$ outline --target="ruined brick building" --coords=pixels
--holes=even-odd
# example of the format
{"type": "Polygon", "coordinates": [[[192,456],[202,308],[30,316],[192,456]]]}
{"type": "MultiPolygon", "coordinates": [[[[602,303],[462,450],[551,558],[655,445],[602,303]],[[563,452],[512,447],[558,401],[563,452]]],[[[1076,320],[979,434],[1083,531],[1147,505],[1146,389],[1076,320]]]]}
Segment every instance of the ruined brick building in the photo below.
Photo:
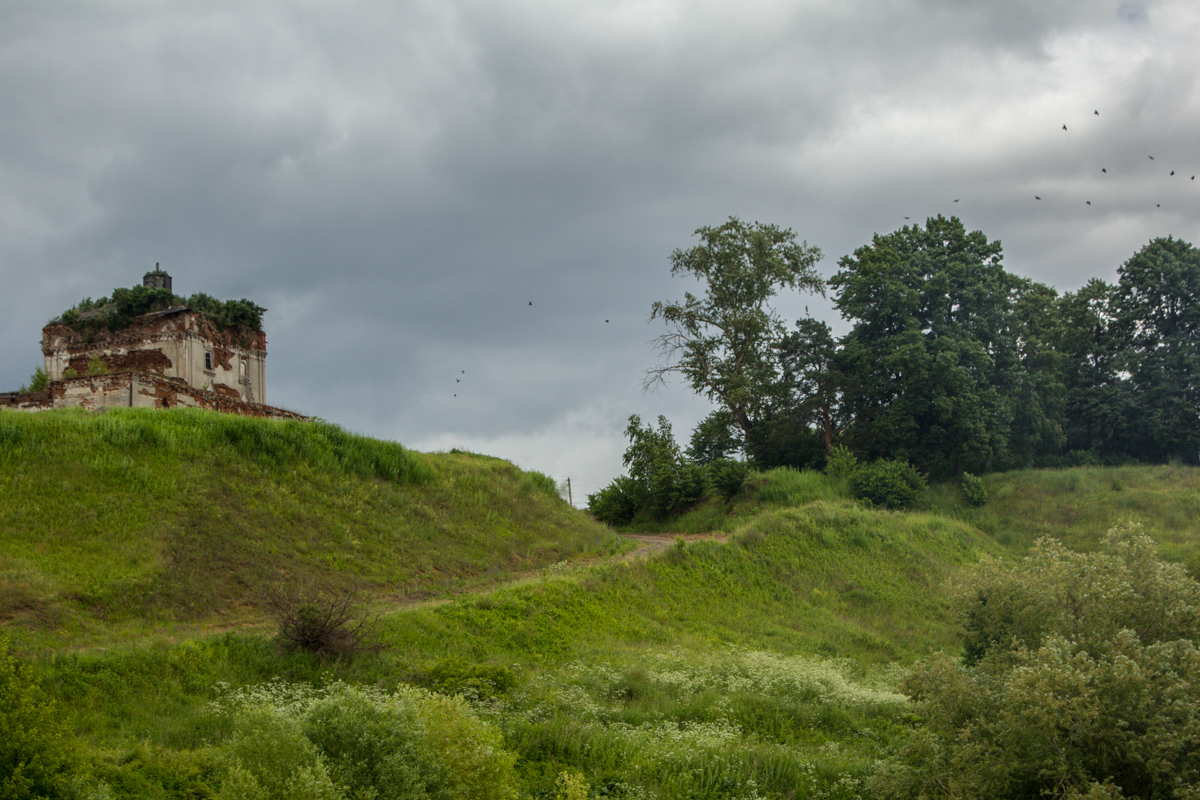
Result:
{"type": "MultiPolygon", "coordinates": [[[[42,331],[44,370],[50,384],[42,392],[0,394],[0,405],[29,410],[78,406],[94,410],[109,407],[160,407],[189,406],[257,416],[300,418],[298,414],[267,406],[265,380],[266,339],[263,330],[231,325],[221,330],[208,315],[187,305],[179,305],[137,316],[110,331],[103,309],[94,309],[53,320],[42,331]]],[[[157,267],[142,278],[145,288],[172,290],[172,277],[157,267]]]]}

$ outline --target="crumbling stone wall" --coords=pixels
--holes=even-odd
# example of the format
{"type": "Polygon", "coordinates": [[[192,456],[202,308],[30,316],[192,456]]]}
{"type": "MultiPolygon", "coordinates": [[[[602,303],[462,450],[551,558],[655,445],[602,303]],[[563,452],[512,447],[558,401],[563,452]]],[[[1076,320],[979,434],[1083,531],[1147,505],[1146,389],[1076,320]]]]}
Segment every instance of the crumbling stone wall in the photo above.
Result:
{"type": "Polygon", "coordinates": [[[192,387],[185,381],[151,373],[122,372],[102,375],[91,375],[53,381],[44,392],[23,394],[11,393],[0,395],[0,406],[25,411],[37,411],[59,408],[78,407],[93,411],[116,407],[148,407],[161,408],[192,407],[256,417],[305,420],[306,416],[284,409],[242,401],[235,390],[222,386],[215,387],[227,391],[214,391],[192,387]]]}

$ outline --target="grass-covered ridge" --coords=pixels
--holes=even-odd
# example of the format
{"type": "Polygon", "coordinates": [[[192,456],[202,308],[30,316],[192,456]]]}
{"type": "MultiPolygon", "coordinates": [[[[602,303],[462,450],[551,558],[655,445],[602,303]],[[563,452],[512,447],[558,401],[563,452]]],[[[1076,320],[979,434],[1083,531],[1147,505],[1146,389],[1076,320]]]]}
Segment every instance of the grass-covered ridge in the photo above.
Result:
{"type": "Polygon", "coordinates": [[[41,636],[77,641],[103,625],[110,637],[115,627],[228,621],[255,612],[262,589],[271,582],[319,580],[344,585],[355,583],[397,602],[554,563],[576,554],[611,548],[609,533],[559,500],[548,477],[522,472],[506,461],[463,453],[419,454],[396,444],[353,435],[329,423],[261,420],[180,408],[176,410],[111,410],[101,416],[63,410],[36,414],[0,413],[0,621],[41,636]]]}

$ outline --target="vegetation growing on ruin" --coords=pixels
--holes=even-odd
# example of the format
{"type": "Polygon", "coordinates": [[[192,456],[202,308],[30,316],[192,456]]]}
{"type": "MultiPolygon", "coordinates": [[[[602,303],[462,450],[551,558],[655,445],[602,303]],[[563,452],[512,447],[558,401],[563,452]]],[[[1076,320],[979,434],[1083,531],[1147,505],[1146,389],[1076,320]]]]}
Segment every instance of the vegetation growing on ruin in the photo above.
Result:
{"type": "Polygon", "coordinates": [[[116,288],[110,297],[85,298],[53,321],[68,326],[82,334],[94,334],[103,329],[117,331],[128,327],[134,319],[142,315],[183,306],[201,314],[220,330],[235,328],[244,331],[262,331],[262,316],[266,309],[247,299],[222,301],[203,293],[196,293],[187,298],[176,295],[166,289],[137,286],[130,288],[116,288]]]}

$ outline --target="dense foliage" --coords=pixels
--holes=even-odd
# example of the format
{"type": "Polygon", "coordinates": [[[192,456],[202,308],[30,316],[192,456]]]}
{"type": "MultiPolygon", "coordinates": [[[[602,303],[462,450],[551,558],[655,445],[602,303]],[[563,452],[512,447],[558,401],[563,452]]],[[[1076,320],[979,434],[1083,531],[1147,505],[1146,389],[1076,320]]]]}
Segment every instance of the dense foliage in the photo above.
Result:
{"type": "Polygon", "coordinates": [[[1200,781],[1200,586],[1182,567],[1159,560],[1155,543],[1136,526],[1122,525],[1110,531],[1095,554],[1072,553],[1050,538],[1041,540],[1021,565],[1011,568],[990,559],[964,587],[960,607],[967,634],[962,662],[941,655],[922,663],[904,683],[927,727],[914,734],[900,761],[879,777],[880,789],[890,796],[944,798],[1194,798],[1200,781]]]}
{"type": "Polygon", "coordinates": [[[718,408],[695,429],[688,455],[698,463],[742,453],[755,467],[820,467],[837,444],[849,447],[861,460],[900,460],[934,479],[1026,467],[1133,463],[1200,462],[1200,250],[1172,237],[1154,239],[1120,267],[1116,286],[1094,278],[1078,291],[1065,293],[1005,271],[1001,245],[978,231],[968,232],[958,218],[940,216],[881,235],[839,260],[839,270],[828,282],[836,308],[853,327],[838,340],[824,323],[807,317],[788,330],[768,303],[784,289],[822,291],[812,267],[820,252],[796,241],[791,231],[733,220],[717,228],[701,228],[702,245],[672,255],[672,273],[694,276],[706,285],[703,297],[686,293],[684,303],[654,303],[651,318],[662,318],[669,328],[657,342],[669,360],[647,373],[651,383],[676,372],[718,408]]]}
{"type": "Polygon", "coordinates": [[[203,315],[220,330],[235,328],[247,331],[262,331],[262,315],[266,309],[246,299],[221,301],[203,293],[197,293],[186,299],[162,288],[136,286],[131,288],[116,288],[110,297],[86,298],[60,316],[58,321],[82,333],[93,333],[105,328],[113,332],[128,327],[134,318],[149,313],[185,306],[203,315]]]}
{"type": "Polygon", "coordinates": [[[917,501],[926,487],[926,481],[915,468],[903,461],[882,459],[872,462],[861,464],[850,474],[849,481],[851,489],[855,496],[874,505],[895,510],[911,508],[917,501]]]}
{"type": "Polygon", "coordinates": [[[350,798],[392,798],[399,800],[501,800],[516,797],[513,753],[508,752],[498,731],[478,719],[462,700],[403,685],[391,694],[340,684],[325,689],[277,683],[244,690],[222,699],[220,707],[233,718],[234,732],[223,749],[224,777],[217,799],[258,798],[265,800],[346,800],[350,798]]]}
{"type": "Polygon", "coordinates": [[[68,727],[52,700],[47,697],[31,673],[8,652],[8,637],[0,633],[0,800],[22,800],[59,795],[68,783],[76,758],[68,727]]]}
{"type": "Polygon", "coordinates": [[[670,424],[664,417],[659,416],[657,428],[642,424],[639,416],[631,415],[626,431],[630,443],[622,460],[630,474],[618,478],[599,492],[588,496],[588,508],[598,521],[617,526],[628,524],[637,518],[660,519],[682,511],[696,502],[709,486],[720,496],[729,499],[740,490],[747,476],[746,465],[724,458],[717,458],[702,464],[686,457],[674,439],[670,424]]]}

